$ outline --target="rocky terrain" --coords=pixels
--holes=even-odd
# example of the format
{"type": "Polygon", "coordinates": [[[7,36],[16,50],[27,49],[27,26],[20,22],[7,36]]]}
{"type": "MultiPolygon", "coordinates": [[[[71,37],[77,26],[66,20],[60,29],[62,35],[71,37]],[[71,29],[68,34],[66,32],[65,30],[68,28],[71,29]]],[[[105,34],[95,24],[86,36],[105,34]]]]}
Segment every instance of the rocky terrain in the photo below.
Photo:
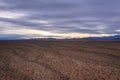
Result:
{"type": "Polygon", "coordinates": [[[29,40],[23,40],[21,41],[0,41],[0,80],[120,80],[120,41],[49,41],[29,40]]]}

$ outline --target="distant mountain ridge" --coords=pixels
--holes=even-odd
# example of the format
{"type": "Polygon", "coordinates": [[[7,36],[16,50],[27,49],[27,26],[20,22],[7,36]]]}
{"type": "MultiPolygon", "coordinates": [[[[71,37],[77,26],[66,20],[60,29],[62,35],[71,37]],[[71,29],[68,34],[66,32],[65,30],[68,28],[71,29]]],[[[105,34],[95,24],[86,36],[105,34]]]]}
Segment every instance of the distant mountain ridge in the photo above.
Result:
{"type": "Polygon", "coordinates": [[[99,37],[93,37],[85,38],[83,39],[92,40],[120,40],[120,35],[113,35],[115,36],[111,36],[99,37]]]}
{"type": "Polygon", "coordinates": [[[28,39],[24,39],[17,37],[13,38],[15,37],[0,37],[0,40],[42,40],[46,41],[59,40],[57,41],[62,40],[66,41],[64,40],[69,41],[74,41],[72,40],[77,41],[88,40],[92,40],[90,41],[95,40],[120,40],[120,35],[116,35],[112,36],[108,36],[100,37],[95,37],[81,38],[67,38],[63,39],[51,38],[34,38],[28,39]]]}
{"type": "Polygon", "coordinates": [[[56,40],[63,40],[70,41],[75,40],[75,41],[88,40],[120,40],[120,35],[113,35],[115,36],[110,36],[98,37],[94,37],[82,38],[68,38],[62,39],[50,38],[36,38],[31,40],[49,40],[47,41],[56,40]]]}

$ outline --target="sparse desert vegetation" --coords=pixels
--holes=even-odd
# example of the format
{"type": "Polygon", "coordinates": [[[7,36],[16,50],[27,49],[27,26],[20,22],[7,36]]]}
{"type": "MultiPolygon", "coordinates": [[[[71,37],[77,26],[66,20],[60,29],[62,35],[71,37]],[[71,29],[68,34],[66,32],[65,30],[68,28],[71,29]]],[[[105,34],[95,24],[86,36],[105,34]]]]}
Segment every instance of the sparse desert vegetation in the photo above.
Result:
{"type": "Polygon", "coordinates": [[[25,40],[21,41],[0,41],[0,80],[120,80],[120,41],[49,41],[29,40],[25,40]]]}

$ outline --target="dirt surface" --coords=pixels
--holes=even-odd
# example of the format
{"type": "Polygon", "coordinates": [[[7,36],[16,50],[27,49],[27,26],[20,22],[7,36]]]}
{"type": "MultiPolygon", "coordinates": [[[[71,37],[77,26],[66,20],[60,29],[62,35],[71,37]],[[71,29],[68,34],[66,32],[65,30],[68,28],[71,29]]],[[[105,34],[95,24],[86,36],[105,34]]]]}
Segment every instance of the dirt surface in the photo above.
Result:
{"type": "Polygon", "coordinates": [[[120,80],[120,41],[44,41],[30,40],[26,41],[22,40],[24,41],[0,41],[0,80],[120,80]]]}

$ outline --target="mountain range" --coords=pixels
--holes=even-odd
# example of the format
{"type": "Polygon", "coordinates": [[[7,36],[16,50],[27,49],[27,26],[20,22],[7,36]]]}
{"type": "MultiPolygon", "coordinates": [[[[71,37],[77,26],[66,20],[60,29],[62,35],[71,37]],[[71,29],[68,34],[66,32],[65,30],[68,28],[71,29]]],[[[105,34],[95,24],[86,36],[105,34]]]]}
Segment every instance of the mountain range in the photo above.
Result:
{"type": "MultiPolygon", "coordinates": [[[[47,41],[51,41],[51,40],[67,40],[67,41],[72,41],[72,40],[81,41],[81,40],[120,40],[120,35],[114,35],[114,36],[104,36],[104,37],[88,37],[88,38],[65,38],[65,39],[56,39],[56,38],[32,38],[32,39],[29,39],[29,40],[47,40],[47,41]]],[[[14,38],[14,37],[0,37],[0,40],[26,40],[26,39],[21,39],[22,38],[16,37],[14,38]]],[[[27,40],[28,40],[28,39],[27,40]]]]}

